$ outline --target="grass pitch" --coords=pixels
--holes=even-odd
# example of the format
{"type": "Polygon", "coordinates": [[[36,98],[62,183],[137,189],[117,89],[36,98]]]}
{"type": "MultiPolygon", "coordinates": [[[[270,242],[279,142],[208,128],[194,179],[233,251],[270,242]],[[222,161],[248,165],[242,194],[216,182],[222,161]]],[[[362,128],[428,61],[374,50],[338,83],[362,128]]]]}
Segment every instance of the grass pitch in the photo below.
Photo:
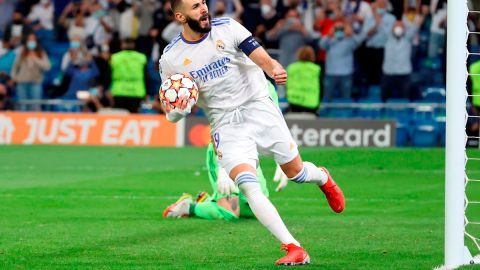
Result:
{"type": "MultiPolygon", "coordinates": [[[[275,238],[253,218],[236,222],[210,221],[193,218],[170,220],[161,218],[162,210],[184,192],[195,193],[205,190],[211,192],[204,165],[205,148],[125,148],[103,147],[27,146],[2,146],[0,150],[0,269],[280,269],[272,263],[284,254],[275,238]]],[[[312,263],[302,269],[428,269],[443,264],[444,191],[444,149],[302,149],[303,158],[327,167],[343,189],[347,198],[346,211],[338,216],[330,210],[321,192],[314,185],[290,183],[284,192],[274,193],[274,182],[268,182],[272,200],[292,233],[310,253],[312,263]]],[[[271,159],[262,159],[261,163],[268,181],[273,175],[275,165],[271,159]]],[[[467,190],[480,201],[480,189],[472,185],[467,190]]],[[[469,171],[480,179],[479,167],[469,163],[469,171]]],[[[470,206],[468,214],[480,220],[480,212],[470,206]]],[[[480,151],[471,151],[470,155],[480,157],[480,151]]]]}

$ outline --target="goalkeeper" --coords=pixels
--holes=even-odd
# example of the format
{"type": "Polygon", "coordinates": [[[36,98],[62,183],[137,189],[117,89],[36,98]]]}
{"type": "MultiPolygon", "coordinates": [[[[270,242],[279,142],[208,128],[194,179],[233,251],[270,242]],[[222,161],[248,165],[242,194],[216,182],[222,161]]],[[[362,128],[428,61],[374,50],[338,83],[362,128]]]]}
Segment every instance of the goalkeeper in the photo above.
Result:
{"type": "MultiPolygon", "coordinates": [[[[192,195],[185,193],[173,204],[167,207],[163,213],[163,217],[177,217],[175,218],[194,216],[210,220],[221,219],[232,221],[237,220],[241,217],[252,217],[254,216],[250,208],[244,195],[239,192],[237,187],[223,168],[218,165],[217,156],[213,143],[209,143],[207,148],[206,163],[210,183],[214,192],[211,197],[205,192],[201,192],[194,201],[192,195]]],[[[277,164],[277,169],[273,180],[279,183],[275,191],[279,191],[286,187],[288,180],[286,176],[277,164]]],[[[261,189],[262,193],[268,197],[269,193],[266,185],[266,181],[260,166],[257,169],[257,176],[261,189]]],[[[269,82],[269,88],[270,94],[278,107],[278,98],[273,85],[269,82]]]]}
{"type": "MultiPolygon", "coordinates": [[[[247,201],[243,194],[239,193],[238,189],[233,181],[229,177],[225,170],[218,165],[217,158],[213,143],[209,143],[207,150],[206,163],[210,183],[214,192],[210,197],[206,192],[201,192],[194,201],[190,194],[185,193],[173,204],[167,207],[163,213],[163,217],[182,217],[195,216],[210,220],[222,219],[231,221],[239,219],[241,217],[252,217],[254,216],[248,205],[247,201]]],[[[257,168],[257,176],[263,193],[268,197],[268,191],[265,178],[260,167],[257,168]]]]}

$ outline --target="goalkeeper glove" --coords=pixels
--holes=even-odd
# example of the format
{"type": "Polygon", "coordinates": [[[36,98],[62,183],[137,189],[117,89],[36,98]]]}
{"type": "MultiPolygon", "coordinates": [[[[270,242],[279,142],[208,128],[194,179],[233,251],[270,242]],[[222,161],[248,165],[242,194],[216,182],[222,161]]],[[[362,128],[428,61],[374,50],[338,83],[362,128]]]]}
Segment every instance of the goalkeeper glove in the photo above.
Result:
{"type": "Polygon", "coordinates": [[[233,193],[238,193],[239,191],[237,187],[234,182],[230,178],[224,168],[220,167],[219,167],[218,171],[217,180],[217,191],[221,194],[225,196],[226,195],[230,195],[233,193]]]}
{"type": "Polygon", "coordinates": [[[287,186],[288,182],[288,178],[282,170],[278,164],[277,165],[273,180],[275,182],[279,182],[275,190],[277,192],[281,191],[287,186]]]}

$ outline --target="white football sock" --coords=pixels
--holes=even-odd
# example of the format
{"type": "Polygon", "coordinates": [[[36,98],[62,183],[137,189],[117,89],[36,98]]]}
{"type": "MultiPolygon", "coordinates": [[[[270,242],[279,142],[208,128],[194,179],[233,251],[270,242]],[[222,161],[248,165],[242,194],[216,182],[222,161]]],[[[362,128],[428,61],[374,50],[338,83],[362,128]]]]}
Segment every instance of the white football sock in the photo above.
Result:
{"type": "Polygon", "coordinates": [[[235,182],[236,182],[240,190],[245,196],[252,211],[260,222],[282,243],[285,244],[293,243],[298,246],[300,246],[299,242],[291,235],[282,220],[277,210],[266,196],[262,192],[255,175],[249,172],[244,172],[237,175],[235,182]]]}
{"type": "Polygon", "coordinates": [[[322,185],[326,183],[328,179],[328,176],[325,171],[315,166],[313,163],[309,162],[303,162],[303,167],[301,171],[294,177],[291,180],[297,183],[309,183],[307,182],[315,183],[321,186],[322,185]]]}

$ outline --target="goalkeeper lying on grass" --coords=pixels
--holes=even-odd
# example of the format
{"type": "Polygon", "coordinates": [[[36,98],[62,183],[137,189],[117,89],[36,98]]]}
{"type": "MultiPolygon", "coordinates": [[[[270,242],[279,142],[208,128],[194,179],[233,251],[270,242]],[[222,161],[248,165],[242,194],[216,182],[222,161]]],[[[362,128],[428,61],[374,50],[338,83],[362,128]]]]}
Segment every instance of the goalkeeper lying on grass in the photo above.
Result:
{"type": "MultiPolygon", "coordinates": [[[[242,217],[252,217],[254,216],[248,205],[246,198],[239,192],[237,187],[227,174],[224,169],[218,166],[217,158],[213,144],[211,142],[207,148],[206,162],[209,179],[214,193],[210,196],[205,192],[201,192],[194,201],[192,195],[185,193],[173,204],[167,207],[163,213],[163,217],[169,217],[176,218],[194,216],[210,220],[221,219],[230,220],[236,220],[242,217]]],[[[288,179],[277,165],[277,171],[273,180],[280,182],[275,191],[281,191],[287,184],[288,179]]],[[[260,167],[257,167],[257,176],[263,193],[268,197],[268,191],[265,178],[260,167]]]]}

